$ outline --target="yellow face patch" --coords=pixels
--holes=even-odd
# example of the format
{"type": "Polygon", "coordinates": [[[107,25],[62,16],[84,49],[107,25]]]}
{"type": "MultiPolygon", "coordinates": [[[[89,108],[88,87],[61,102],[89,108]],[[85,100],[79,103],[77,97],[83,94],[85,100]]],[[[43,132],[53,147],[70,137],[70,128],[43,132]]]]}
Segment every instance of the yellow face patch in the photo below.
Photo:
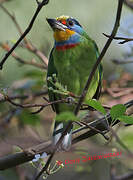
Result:
{"type": "Polygon", "coordinates": [[[66,31],[56,30],[54,33],[54,37],[57,42],[64,41],[68,40],[74,33],[75,35],[75,32],[68,29],[64,30],[66,31]]]}
{"type": "MultiPolygon", "coordinates": [[[[54,31],[54,38],[57,42],[64,41],[68,40],[74,33],[75,35],[75,32],[69,29],[64,30],[66,31],[58,30],[58,29],[54,31]]],[[[66,21],[69,17],[70,16],[66,16],[62,15],[62,16],[56,18],[57,21],[59,21],[64,25],[66,25],[66,21]]]]}

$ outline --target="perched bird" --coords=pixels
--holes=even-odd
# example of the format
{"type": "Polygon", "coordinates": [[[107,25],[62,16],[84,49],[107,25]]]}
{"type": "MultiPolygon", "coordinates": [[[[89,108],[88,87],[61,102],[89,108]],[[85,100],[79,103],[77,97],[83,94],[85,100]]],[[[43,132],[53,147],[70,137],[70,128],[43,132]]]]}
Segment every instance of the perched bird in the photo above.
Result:
{"type": "MultiPolygon", "coordinates": [[[[54,19],[47,19],[47,21],[51,27],[54,33],[54,46],[50,54],[48,66],[47,79],[52,77],[52,82],[47,80],[47,83],[49,90],[49,97],[50,101],[53,101],[61,99],[65,96],[57,93],[49,89],[56,89],[58,88],[54,86],[55,80],[54,75],[57,79],[60,84],[66,87],[68,91],[78,96],[80,96],[94,64],[95,64],[97,59],[99,55],[98,49],[96,44],[87,34],[83,28],[76,19],[68,16],[63,15],[54,19]]],[[[101,89],[102,71],[102,67],[100,64],[93,78],[84,101],[94,98],[98,100],[100,93],[101,89]]],[[[53,142],[55,145],[69,122],[63,121],[55,122],[53,136],[53,142]]],[[[56,104],[52,105],[54,111],[58,114],[64,112],[71,111],[73,112],[75,105],[62,104],[56,104]]],[[[64,150],[70,149],[71,143],[72,125],[67,134],[64,138],[61,145],[64,150]]]]}

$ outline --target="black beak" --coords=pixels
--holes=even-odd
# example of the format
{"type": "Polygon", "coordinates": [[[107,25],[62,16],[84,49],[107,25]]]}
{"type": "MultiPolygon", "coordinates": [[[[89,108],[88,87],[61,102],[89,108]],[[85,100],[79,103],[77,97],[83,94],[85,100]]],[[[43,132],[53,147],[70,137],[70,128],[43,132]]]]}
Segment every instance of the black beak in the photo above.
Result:
{"type": "Polygon", "coordinates": [[[53,30],[60,30],[65,31],[67,28],[68,27],[64,25],[55,19],[50,19],[46,18],[47,21],[53,30]]]}

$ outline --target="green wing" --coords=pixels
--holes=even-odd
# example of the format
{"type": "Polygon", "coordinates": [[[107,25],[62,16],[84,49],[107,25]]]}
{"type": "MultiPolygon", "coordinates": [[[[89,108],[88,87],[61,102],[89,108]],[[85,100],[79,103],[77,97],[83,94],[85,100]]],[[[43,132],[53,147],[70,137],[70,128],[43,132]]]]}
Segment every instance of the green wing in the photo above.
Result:
{"type": "MultiPolygon", "coordinates": [[[[53,77],[53,73],[54,75],[55,73],[57,78],[57,71],[54,64],[54,62],[53,53],[54,47],[51,51],[49,59],[48,70],[47,74],[47,78],[48,80],[48,77],[51,77],[53,82],[54,84],[55,82],[55,81],[53,77]]],[[[48,89],[48,93],[50,102],[57,100],[57,96],[56,98],[55,93],[53,93],[53,91],[48,89]]],[[[47,84],[48,88],[50,88],[50,87],[54,89],[55,89],[54,85],[49,81],[47,80],[47,84]]],[[[52,105],[53,110],[57,112],[55,113],[58,113],[58,106],[59,105],[56,104],[52,105]]]]}
{"type": "MultiPolygon", "coordinates": [[[[95,94],[93,97],[93,98],[98,99],[100,95],[102,83],[103,72],[103,68],[101,64],[98,66],[99,74],[99,81],[96,93],[95,94]]],[[[92,41],[94,45],[95,51],[96,49],[96,55],[98,59],[99,56],[99,51],[96,43],[94,43],[96,42],[92,40],[85,31],[84,31],[82,35],[87,39],[90,41],[92,41]]]]}
{"type": "MultiPolygon", "coordinates": [[[[101,64],[98,66],[99,76],[99,81],[97,89],[95,95],[92,97],[95,99],[99,99],[101,92],[102,84],[103,72],[103,68],[101,64]]],[[[97,46],[95,42],[94,41],[94,45],[96,50],[97,58],[99,57],[99,51],[97,46]]]]}

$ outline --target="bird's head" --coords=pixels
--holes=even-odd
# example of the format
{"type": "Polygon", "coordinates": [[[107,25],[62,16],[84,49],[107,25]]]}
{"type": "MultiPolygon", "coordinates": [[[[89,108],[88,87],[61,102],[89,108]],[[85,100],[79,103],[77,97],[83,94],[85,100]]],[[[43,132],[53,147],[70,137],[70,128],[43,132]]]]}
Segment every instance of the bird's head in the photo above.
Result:
{"type": "MultiPolygon", "coordinates": [[[[71,37],[76,37],[80,36],[83,32],[83,28],[82,27],[79,23],[78,21],[71,17],[67,16],[63,16],[65,15],[58,17],[55,19],[47,19],[47,21],[53,30],[54,32],[54,38],[56,42],[68,41],[71,37]]],[[[76,38],[71,38],[74,39],[76,38]]]]}

